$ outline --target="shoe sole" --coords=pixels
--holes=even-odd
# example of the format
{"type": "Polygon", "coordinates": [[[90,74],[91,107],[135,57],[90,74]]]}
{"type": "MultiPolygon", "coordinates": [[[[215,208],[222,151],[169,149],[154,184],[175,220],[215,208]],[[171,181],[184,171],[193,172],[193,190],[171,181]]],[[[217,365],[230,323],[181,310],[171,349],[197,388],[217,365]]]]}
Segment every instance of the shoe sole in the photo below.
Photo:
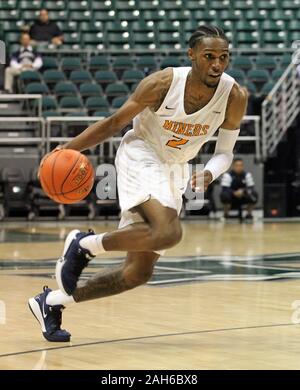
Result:
{"type": "Polygon", "coordinates": [[[61,278],[63,268],[66,261],[64,257],[69,247],[73,240],[80,231],[77,229],[71,231],[68,235],[66,239],[62,256],[58,260],[56,264],[55,274],[57,283],[60,290],[66,295],[70,296],[72,294],[69,294],[65,291],[64,286],[62,280],[62,276],[61,278]]]}
{"type": "Polygon", "coordinates": [[[45,331],[46,333],[46,329],[45,327],[42,313],[39,305],[34,298],[30,298],[28,301],[28,305],[32,313],[41,326],[43,334],[45,331]]]}

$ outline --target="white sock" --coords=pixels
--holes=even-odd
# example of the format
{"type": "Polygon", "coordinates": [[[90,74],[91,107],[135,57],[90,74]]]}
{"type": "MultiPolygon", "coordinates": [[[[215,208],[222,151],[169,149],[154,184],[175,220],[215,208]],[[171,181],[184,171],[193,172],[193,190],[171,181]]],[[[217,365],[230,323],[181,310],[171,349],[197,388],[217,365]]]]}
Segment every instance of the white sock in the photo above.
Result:
{"type": "Polygon", "coordinates": [[[101,233],[103,234],[92,235],[82,238],[79,242],[79,243],[81,247],[86,249],[94,256],[105,252],[102,242],[103,236],[107,233],[101,233]]]}
{"type": "Polygon", "coordinates": [[[46,300],[46,304],[51,306],[58,305],[65,305],[70,303],[74,303],[75,301],[73,297],[74,296],[69,296],[64,294],[61,290],[54,290],[56,291],[51,291],[47,296],[46,300]]]}

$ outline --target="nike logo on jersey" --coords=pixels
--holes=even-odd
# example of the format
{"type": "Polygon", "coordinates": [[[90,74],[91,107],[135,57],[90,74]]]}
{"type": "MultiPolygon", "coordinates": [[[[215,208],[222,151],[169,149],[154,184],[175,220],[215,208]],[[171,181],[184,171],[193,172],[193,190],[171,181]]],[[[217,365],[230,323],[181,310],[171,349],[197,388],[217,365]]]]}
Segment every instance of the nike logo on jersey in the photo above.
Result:
{"type": "Polygon", "coordinates": [[[213,111],[213,113],[217,114],[221,114],[221,112],[217,111],[213,111]]]}
{"type": "Polygon", "coordinates": [[[164,107],[169,110],[174,110],[176,108],[171,108],[167,106],[164,107]]]}

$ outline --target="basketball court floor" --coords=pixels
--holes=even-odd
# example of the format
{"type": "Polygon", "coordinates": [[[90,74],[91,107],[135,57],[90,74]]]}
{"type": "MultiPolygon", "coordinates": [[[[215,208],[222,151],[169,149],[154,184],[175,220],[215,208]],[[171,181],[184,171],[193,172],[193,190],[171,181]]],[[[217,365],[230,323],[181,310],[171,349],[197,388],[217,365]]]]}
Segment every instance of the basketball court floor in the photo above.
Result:
{"type": "MultiPolygon", "coordinates": [[[[158,261],[153,278],[149,284],[116,296],[69,306],[64,312],[63,327],[72,332],[71,343],[49,343],[42,338],[39,326],[27,307],[27,299],[41,291],[43,284],[55,289],[54,264],[62,251],[64,238],[72,228],[93,228],[98,232],[115,229],[117,221],[110,222],[28,223],[1,223],[0,231],[0,369],[300,369],[300,316],[300,223],[261,223],[247,224],[200,221],[183,222],[184,234],[182,242],[166,252],[166,256],[158,261]]],[[[105,254],[92,261],[82,277],[112,266],[122,261],[123,252],[105,254]]]]}

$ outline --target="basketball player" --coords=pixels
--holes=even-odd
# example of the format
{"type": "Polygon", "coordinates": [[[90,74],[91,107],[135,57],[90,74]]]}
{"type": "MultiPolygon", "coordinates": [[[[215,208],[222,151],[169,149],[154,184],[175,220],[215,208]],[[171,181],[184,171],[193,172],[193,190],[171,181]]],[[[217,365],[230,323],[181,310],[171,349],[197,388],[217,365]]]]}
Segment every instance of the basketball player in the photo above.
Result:
{"type": "Polygon", "coordinates": [[[191,67],[168,68],[150,75],[140,82],[136,90],[116,113],[90,126],[78,136],[62,147],[82,151],[92,147],[112,137],[133,120],[133,128],[124,135],[116,156],[116,165],[118,176],[118,189],[122,216],[118,230],[109,233],[97,234],[91,231],[86,233],[74,230],[67,236],[62,257],[57,261],[56,276],[60,290],[52,291],[45,286],[42,293],[29,300],[29,306],[40,323],[44,337],[50,341],[69,341],[71,334],[61,328],[61,311],[66,305],[118,294],[146,283],[151,277],[155,263],[164,250],[173,246],[181,240],[182,232],[179,216],[182,204],[182,195],[185,191],[189,178],[187,162],[195,157],[204,143],[219,129],[215,152],[200,175],[192,177],[192,187],[200,179],[204,179],[204,189],[230,167],[233,157],[233,149],[238,137],[240,125],[247,106],[247,91],[238,85],[232,77],[224,73],[229,63],[229,43],[221,28],[211,26],[201,26],[192,35],[189,41],[188,55],[192,63],[191,67]],[[107,271],[98,273],[82,283],[77,283],[82,271],[93,257],[107,251],[127,251],[127,258],[121,266],[107,271]],[[166,168],[175,163],[178,168],[172,178],[166,174],[166,168]],[[159,183],[155,182],[159,176],[159,183]]]}

